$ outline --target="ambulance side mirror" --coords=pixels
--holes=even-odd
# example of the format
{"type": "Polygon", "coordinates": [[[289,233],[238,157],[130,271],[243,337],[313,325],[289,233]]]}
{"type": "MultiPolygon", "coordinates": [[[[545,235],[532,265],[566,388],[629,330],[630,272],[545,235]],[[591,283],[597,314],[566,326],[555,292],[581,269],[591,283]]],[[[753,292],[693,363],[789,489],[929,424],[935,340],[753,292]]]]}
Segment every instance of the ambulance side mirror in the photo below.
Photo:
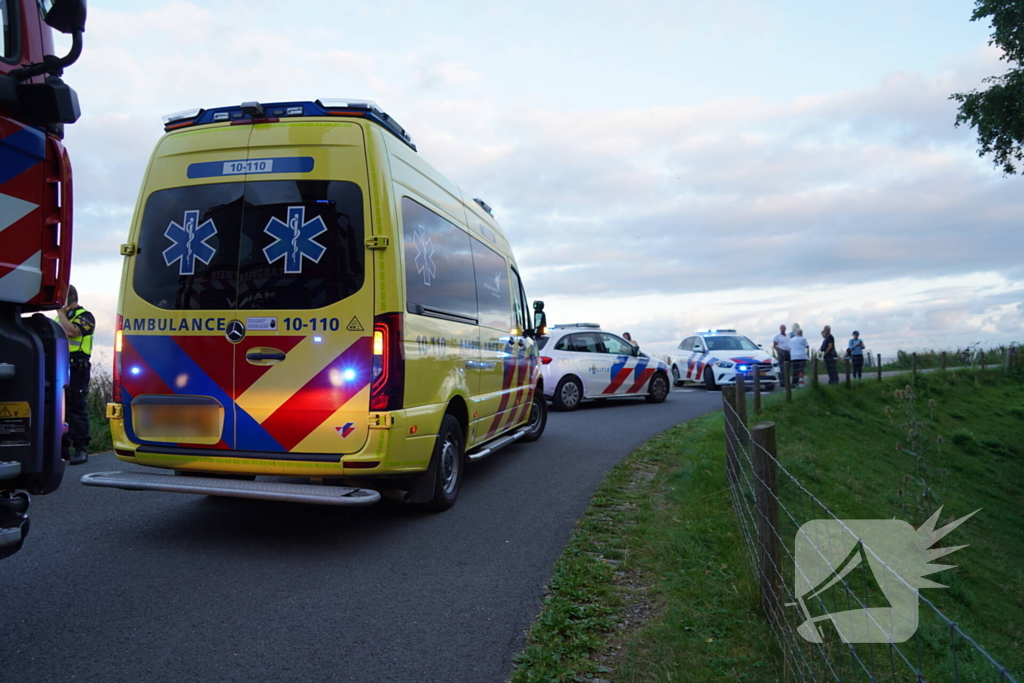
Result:
{"type": "Polygon", "coordinates": [[[533,331],[534,335],[542,335],[546,333],[547,323],[546,318],[546,314],[544,311],[544,301],[537,300],[533,302],[534,313],[533,320],[533,331]]]}

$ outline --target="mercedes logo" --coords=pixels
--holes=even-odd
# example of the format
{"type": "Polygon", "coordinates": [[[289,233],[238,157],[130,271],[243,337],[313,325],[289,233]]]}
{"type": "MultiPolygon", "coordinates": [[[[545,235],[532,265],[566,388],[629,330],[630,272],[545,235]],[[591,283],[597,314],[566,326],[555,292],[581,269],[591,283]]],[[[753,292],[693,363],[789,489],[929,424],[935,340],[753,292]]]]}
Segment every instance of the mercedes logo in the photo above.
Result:
{"type": "Polygon", "coordinates": [[[238,320],[233,320],[228,325],[225,335],[229,342],[234,343],[240,342],[245,337],[245,328],[242,322],[238,320]]]}

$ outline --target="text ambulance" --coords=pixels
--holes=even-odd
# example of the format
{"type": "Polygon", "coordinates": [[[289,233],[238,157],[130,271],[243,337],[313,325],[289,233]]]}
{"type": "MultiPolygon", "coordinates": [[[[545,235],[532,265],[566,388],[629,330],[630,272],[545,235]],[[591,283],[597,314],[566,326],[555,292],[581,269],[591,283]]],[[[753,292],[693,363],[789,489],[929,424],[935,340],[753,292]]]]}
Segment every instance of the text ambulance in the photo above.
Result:
{"type": "Polygon", "coordinates": [[[86,475],[82,483],[136,490],[157,490],[362,506],[387,495],[440,510],[455,503],[466,460],[479,458],[515,441],[539,439],[546,422],[536,347],[528,319],[525,294],[509,243],[481,200],[466,201],[459,189],[421,159],[405,130],[371,102],[322,100],[198,110],[169,117],[145,177],[125,254],[115,345],[115,396],[108,408],[117,458],[127,462],[173,470],[175,476],[134,471],[86,475]]]}

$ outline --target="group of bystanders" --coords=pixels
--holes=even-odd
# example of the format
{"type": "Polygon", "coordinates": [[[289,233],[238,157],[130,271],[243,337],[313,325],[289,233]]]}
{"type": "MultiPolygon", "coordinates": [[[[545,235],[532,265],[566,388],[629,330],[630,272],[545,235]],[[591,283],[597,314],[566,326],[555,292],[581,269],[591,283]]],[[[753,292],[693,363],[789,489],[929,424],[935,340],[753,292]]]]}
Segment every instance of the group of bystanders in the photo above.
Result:
{"type": "MultiPolygon", "coordinates": [[[[791,380],[794,386],[800,386],[803,382],[805,367],[809,357],[809,344],[798,323],[794,323],[787,336],[786,325],[780,325],[779,332],[774,338],[773,345],[776,357],[785,372],[786,362],[791,362],[791,380]]],[[[821,333],[823,339],[820,349],[829,377],[829,384],[839,384],[839,377],[837,367],[838,355],[830,325],[825,325],[821,333]]],[[[865,346],[859,335],[859,331],[853,331],[853,336],[849,341],[845,356],[851,358],[853,378],[861,378],[864,361],[865,346]]]]}

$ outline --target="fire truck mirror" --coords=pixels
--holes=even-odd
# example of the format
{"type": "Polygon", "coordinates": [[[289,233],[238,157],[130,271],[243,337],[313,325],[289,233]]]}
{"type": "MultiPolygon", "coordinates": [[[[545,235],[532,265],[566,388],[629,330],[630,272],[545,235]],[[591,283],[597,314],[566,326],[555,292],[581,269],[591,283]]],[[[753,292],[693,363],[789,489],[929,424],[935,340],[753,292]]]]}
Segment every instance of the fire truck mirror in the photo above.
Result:
{"type": "Polygon", "coordinates": [[[45,20],[46,24],[58,31],[65,34],[85,31],[86,13],[86,0],[54,0],[50,10],[46,13],[45,20]]]}

